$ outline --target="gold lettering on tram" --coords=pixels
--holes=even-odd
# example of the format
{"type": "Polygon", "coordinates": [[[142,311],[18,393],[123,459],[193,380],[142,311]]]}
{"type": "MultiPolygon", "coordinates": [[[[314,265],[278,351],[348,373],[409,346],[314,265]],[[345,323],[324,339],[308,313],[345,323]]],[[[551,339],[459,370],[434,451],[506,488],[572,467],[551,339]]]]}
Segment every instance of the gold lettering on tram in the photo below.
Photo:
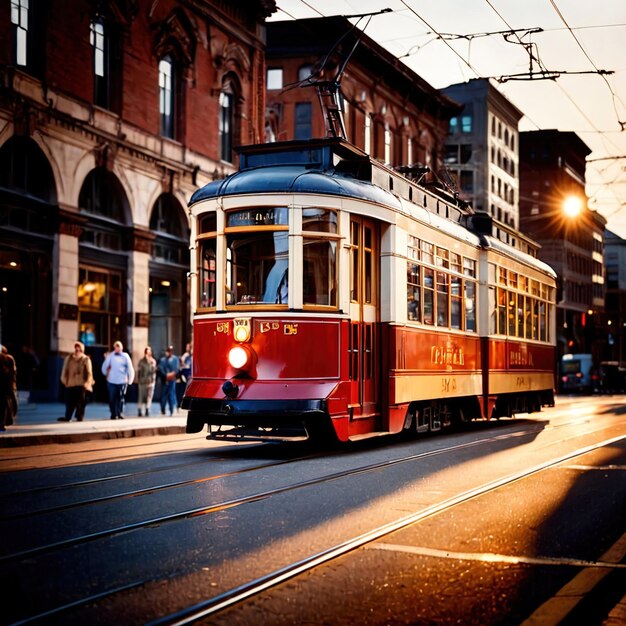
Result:
{"type": "Polygon", "coordinates": [[[455,392],[457,388],[456,378],[441,378],[441,393],[447,394],[445,393],[455,392]]]}
{"type": "Polygon", "coordinates": [[[230,322],[227,321],[223,322],[218,322],[216,325],[216,332],[219,333],[229,334],[230,330],[229,329],[229,323],[230,322]]]}
{"type": "Polygon", "coordinates": [[[284,324],[283,329],[284,335],[296,335],[298,332],[298,324],[284,324]]]}
{"type": "Polygon", "coordinates": [[[527,366],[534,367],[534,361],[532,353],[523,347],[522,349],[518,350],[512,350],[510,353],[510,365],[514,365],[527,366]]]}
{"type": "Polygon", "coordinates": [[[280,328],[280,324],[277,322],[275,322],[264,321],[259,323],[259,329],[261,333],[266,333],[272,331],[278,330],[280,328]]]}
{"type": "Polygon", "coordinates": [[[431,347],[431,363],[437,365],[444,365],[448,366],[457,365],[465,365],[465,357],[463,348],[449,343],[444,347],[435,345],[431,347]]]}

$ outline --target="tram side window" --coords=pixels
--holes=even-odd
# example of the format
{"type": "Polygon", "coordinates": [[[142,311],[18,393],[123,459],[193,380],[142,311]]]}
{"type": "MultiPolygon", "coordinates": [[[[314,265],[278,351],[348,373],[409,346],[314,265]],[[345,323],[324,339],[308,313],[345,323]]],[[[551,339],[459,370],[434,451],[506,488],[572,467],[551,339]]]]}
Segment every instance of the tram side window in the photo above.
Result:
{"type": "Polygon", "coordinates": [[[520,296],[524,301],[524,335],[526,339],[532,339],[532,330],[533,326],[532,321],[532,299],[527,296],[520,296]]]}
{"type": "Polygon", "coordinates": [[[428,268],[424,268],[424,305],[423,309],[424,313],[424,323],[431,325],[435,324],[434,323],[434,271],[428,268]]]}
{"type": "Polygon", "coordinates": [[[449,322],[448,298],[449,286],[449,275],[443,272],[436,272],[437,286],[437,326],[449,327],[449,322]]]}
{"type": "Polygon", "coordinates": [[[539,341],[548,341],[547,332],[546,303],[544,302],[539,302],[539,341]]]}
{"type": "Polygon", "coordinates": [[[351,260],[350,265],[351,269],[350,280],[350,295],[351,301],[358,301],[360,296],[359,291],[360,280],[359,259],[358,249],[360,245],[359,230],[359,224],[356,222],[351,222],[351,245],[350,254],[351,260]]]}
{"type": "Polygon", "coordinates": [[[508,336],[517,336],[517,323],[519,315],[518,316],[517,299],[517,294],[508,291],[508,336]]]}
{"type": "Polygon", "coordinates": [[[507,327],[506,323],[507,319],[507,304],[508,294],[506,290],[498,287],[497,310],[497,328],[496,333],[506,335],[507,333],[507,327]]]}
{"type": "Polygon", "coordinates": [[[201,241],[200,248],[200,260],[199,285],[199,307],[214,307],[216,303],[215,301],[216,289],[216,264],[215,239],[209,239],[201,241]]]}
{"type": "Polygon", "coordinates": [[[461,329],[462,317],[462,299],[461,301],[462,294],[461,290],[462,286],[462,282],[461,278],[453,275],[450,278],[451,289],[450,290],[451,299],[450,318],[450,324],[452,329],[461,329]]]}
{"type": "Polygon", "coordinates": [[[476,329],[476,286],[474,282],[468,281],[466,280],[464,284],[465,312],[466,330],[474,333],[476,329]]]}
{"type": "Polygon", "coordinates": [[[490,316],[489,319],[489,334],[497,334],[497,322],[498,308],[496,305],[497,298],[496,297],[496,287],[490,286],[488,291],[490,316]]]}
{"type": "Polygon", "coordinates": [[[421,309],[420,286],[420,266],[410,262],[407,265],[407,319],[410,321],[421,321],[421,309]]]}

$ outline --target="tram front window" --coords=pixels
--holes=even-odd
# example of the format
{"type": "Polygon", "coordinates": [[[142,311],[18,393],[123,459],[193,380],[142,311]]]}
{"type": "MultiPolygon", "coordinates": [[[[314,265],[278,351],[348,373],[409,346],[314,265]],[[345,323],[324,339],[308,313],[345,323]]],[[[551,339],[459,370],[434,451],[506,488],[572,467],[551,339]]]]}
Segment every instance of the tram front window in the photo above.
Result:
{"type": "Polygon", "coordinates": [[[227,256],[226,305],[259,304],[286,305],[288,298],[288,235],[287,231],[269,232],[249,232],[229,234],[227,238],[227,256]]]}

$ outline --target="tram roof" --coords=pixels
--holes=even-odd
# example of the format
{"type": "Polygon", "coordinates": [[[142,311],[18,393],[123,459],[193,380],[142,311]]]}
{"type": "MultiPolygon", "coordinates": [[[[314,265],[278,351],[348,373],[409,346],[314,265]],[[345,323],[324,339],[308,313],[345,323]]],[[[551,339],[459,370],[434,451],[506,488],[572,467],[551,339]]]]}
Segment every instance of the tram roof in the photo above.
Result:
{"type": "Polygon", "coordinates": [[[211,182],[195,192],[190,201],[190,205],[215,197],[259,193],[307,193],[350,197],[383,204],[398,209],[401,203],[394,194],[371,182],[372,163],[368,155],[347,142],[332,138],[304,142],[300,141],[250,145],[240,148],[240,167],[239,171],[223,179],[211,182]]]}

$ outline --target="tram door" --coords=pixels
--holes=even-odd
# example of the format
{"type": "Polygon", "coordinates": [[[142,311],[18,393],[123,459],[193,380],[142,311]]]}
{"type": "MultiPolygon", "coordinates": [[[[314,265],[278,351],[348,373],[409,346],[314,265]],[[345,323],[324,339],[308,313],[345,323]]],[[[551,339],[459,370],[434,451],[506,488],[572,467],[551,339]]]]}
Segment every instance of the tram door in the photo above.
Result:
{"type": "Polygon", "coordinates": [[[350,369],[351,391],[350,406],[353,419],[372,416],[380,413],[379,382],[380,373],[379,360],[379,305],[379,231],[376,222],[363,218],[353,217],[351,221],[350,276],[350,369]]]}

